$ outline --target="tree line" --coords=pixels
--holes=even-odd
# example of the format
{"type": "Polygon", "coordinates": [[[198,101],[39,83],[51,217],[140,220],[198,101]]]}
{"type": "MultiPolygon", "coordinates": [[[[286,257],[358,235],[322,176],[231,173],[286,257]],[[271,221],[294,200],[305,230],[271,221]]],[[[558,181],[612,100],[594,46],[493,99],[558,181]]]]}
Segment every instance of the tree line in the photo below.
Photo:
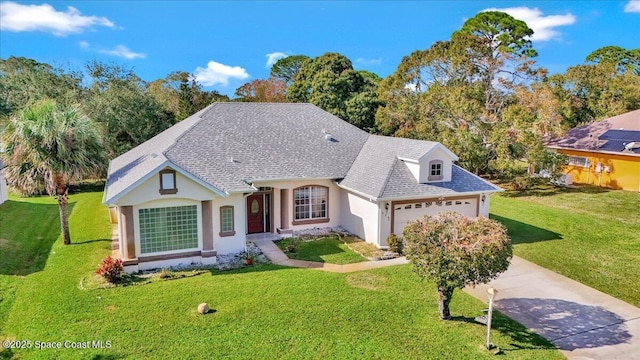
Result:
{"type": "MultiPolygon", "coordinates": [[[[568,128],[640,108],[640,50],[608,46],[594,51],[580,64],[569,68],[562,74],[550,75],[534,61],[537,55],[530,38],[533,32],[525,23],[501,12],[483,12],[468,20],[447,39],[405,56],[394,73],[383,79],[372,72],[354,69],[352,62],[343,54],[327,53],[314,58],[304,55],[289,56],[279,60],[272,66],[269,78],[253,80],[237,88],[233,99],[214,91],[205,91],[189,72],[180,71],[172,72],[162,79],[146,82],[125,66],[94,61],[87,64],[84,71],[57,68],[31,59],[15,57],[0,60],[0,131],[32,104],[50,99],[61,109],[75,108],[96,125],[104,151],[103,165],[97,172],[104,175],[108,159],[120,155],[213,102],[221,101],[270,102],[309,102],[371,133],[442,142],[459,155],[461,165],[478,174],[510,177],[522,171],[522,163],[544,166],[559,160],[543,148],[544,139],[561,135],[568,128]]],[[[16,190],[29,194],[44,188],[44,183],[37,179],[35,167],[23,164],[20,175],[32,177],[16,190]]],[[[15,188],[17,174],[8,177],[15,188]]],[[[3,148],[7,148],[9,139],[5,136],[3,148]]]]}

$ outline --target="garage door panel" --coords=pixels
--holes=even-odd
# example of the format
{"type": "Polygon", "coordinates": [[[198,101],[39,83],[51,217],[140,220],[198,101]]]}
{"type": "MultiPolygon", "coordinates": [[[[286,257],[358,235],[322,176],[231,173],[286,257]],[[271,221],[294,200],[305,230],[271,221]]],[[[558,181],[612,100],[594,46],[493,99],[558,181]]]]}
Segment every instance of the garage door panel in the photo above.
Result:
{"type": "Polygon", "coordinates": [[[406,204],[396,204],[394,207],[394,233],[400,236],[404,228],[408,222],[420,218],[425,215],[435,216],[439,213],[453,211],[469,217],[477,217],[477,199],[473,198],[468,199],[448,200],[444,201],[418,202],[406,204]]]}

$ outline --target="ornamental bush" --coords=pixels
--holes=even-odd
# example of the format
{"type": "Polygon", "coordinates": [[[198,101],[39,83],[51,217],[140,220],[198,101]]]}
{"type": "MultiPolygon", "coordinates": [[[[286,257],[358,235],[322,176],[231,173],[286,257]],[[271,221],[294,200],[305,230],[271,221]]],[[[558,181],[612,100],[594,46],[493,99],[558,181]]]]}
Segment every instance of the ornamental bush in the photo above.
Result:
{"type": "Polygon", "coordinates": [[[115,259],[109,255],[102,261],[101,265],[95,273],[105,278],[108,282],[113,283],[117,282],[121,279],[124,271],[123,267],[123,263],[121,259],[115,259]]]}
{"type": "Polygon", "coordinates": [[[439,311],[441,319],[451,319],[449,304],[455,288],[462,288],[468,285],[472,286],[490,281],[508,268],[512,254],[512,244],[505,227],[498,222],[484,217],[470,218],[455,212],[440,213],[436,217],[427,216],[409,223],[402,232],[405,243],[404,251],[414,270],[421,278],[426,278],[436,283],[439,296],[439,311]]]}
{"type": "Polygon", "coordinates": [[[398,237],[394,234],[391,234],[387,239],[387,243],[389,247],[389,251],[394,252],[400,254],[402,254],[403,250],[403,243],[402,239],[398,237]]]}

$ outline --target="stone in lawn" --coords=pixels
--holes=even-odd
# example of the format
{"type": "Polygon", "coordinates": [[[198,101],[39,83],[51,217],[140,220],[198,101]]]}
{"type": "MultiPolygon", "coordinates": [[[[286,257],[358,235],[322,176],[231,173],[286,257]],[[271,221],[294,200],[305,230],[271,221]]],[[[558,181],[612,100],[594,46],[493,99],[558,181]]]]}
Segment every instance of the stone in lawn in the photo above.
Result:
{"type": "Polygon", "coordinates": [[[207,314],[210,310],[210,309],[207,303],[202,303],[198,305],[198,313],[203,314],[207,314]]]}

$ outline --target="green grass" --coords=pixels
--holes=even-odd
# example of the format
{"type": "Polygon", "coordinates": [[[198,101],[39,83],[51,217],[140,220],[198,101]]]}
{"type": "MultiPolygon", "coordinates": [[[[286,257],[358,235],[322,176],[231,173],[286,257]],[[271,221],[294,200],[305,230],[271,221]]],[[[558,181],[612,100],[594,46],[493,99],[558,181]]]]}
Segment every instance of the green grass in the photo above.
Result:
{"type": "Polygon", "coordinates": [[[581,187],[577,189],[542,188],[524,193],[507,192],[491,198],[491,216],[505,224],[508,228],[514,244],[514,253],[519,256],[632,304],[636,306],[640,306],[640,261],[640,219],[638,208],[640,201],[640,193],[625,191],[608,191],[592,187],[581,187]]]}
{"type": "MultiPolygon", "coordinates": [[[[74,245],[64,246],[57,238],[42,269],[22,276],[1,274],[0,281],[10,280],[14,287],[12,305],[0,307],[0,338],[35,341],[110,341],[109,349],[0,350],[0,358],[41,359],[187,359],[207,357],[238,359],[251,358],[282,359],[387,359],[391,358],[440,359],[487,359],[495,357],[483,348],[485,328],[471,321],[486,305],[462,292],[456,292],[451,306],[455,321],[439,321],[434,286],[420,281],[406,265],[346,274],[263,265],[227,272],[207,272],[197,276],[167,281],[159,281],[144,285],[86,290],[79,283],[92,275],[99,263],[109,252],[110,227],[106,208],[100,205],[101,193],[85,193],[70,197],[75,204],[70,220],[74,245]],[[196,313],[199,302],[208,302],[215,312],[202,316],[196,313]]],[[[564,358],[549,343],[500,314],[495,316],[492,341],[505,351],[505,359],[559,359],[564,358]]],[[[41,217],[36,210],[28,213],[28,223],[37,223],[41,217]]],[[[8,242],[23,242],[19,233],[8,242]]],[[[37,208],[39,200],[32,202],[37,208]]]]}
{"type": "Polygon", "coordinates": [[[292,252],[287,251],[287,247],[297,240],[290,238],[284,239],[276,242],[277,246],[286,253],[288,257],[292,259],[304,260],[336,264],[347,264],[367,261],[368,260],[352,250],[345,244],[336,237],[328,237],[307,241],[303,241],[297,242],[296,251],[292,252]]]}

